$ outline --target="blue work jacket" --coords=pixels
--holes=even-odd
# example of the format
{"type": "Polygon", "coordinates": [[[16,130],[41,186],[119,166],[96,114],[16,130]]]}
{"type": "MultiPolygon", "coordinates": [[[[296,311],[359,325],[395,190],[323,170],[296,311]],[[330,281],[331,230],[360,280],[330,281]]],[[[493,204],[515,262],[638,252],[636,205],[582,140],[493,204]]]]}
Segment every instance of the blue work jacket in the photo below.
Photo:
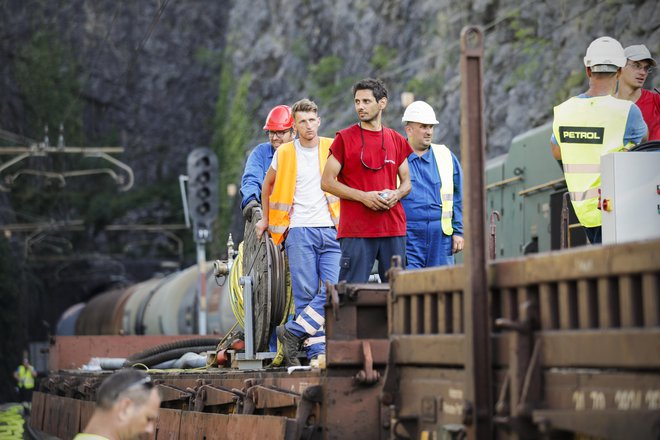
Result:
{"type": "MultiPolygon", "coordinates": [[[[442,209],[440,192],[441,180],[432,149],[431,148],[421,156],[411,152],[408,159],[412,189],[408,196],[401,200],[406,214],[407,225],[414,228],[416,223],[425,223],[433,221],[441,222],[442,209]]],[[[463,236],[462,203],[462,169],[456,157],[452,152],[454,189],[452,226],[456,235],[463,236]]]]}
{"type": "Polygon", "coordinates": [[[275,150],[270,142],[265,142],[256,146],[250,154],[247,161],[241,181],[241,186],[240,191],[242,199],[241,210],[247,205],[250,200],[255,200],[261,204],[262,183],[271,164],[275,150]]]}

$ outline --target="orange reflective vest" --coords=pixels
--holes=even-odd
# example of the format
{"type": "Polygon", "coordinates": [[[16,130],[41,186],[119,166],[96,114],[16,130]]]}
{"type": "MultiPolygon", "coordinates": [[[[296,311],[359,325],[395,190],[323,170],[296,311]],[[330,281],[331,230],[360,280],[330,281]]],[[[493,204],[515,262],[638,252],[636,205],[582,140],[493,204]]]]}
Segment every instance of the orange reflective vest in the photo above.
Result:
{"type": "MultiPolygon", "coordinates": [[[[297,173],[297,162],[294,142],[290,142],[280,146],[276,151],[278,168],[273,191],[269,198],[269,231],[275,244],[281,243],[290,223],[290,214],[293,204],[297,173]]],[[[321,175],[325,167],[333,139],[320,137],[318,148],[320,169],[321,175]]],[[[327,192],[325,194],[331,218],[336,228],[339,222],[339,198],[327,192]]]]}

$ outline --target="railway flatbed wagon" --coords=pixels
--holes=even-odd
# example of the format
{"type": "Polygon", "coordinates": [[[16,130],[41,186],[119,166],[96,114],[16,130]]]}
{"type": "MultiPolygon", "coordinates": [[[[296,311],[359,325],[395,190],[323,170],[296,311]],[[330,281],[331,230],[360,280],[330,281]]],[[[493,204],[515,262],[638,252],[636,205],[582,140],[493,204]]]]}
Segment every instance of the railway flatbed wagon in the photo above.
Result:
{"type": "MultiPolygon", "coordinates": [[[[473,343],[468,340],[473,322],[466,321],[463,266],[409,271],[394,269],[390,284],[336,285],[326,305],[327,351],[326,368],[287,372],[284,368],[240,371],[229,369],[151,373],[164,397],[154,438],[384,439],[395,438],[436,438],[472,435],[479,423],[489,425],[494,438],[550,438],[586,435],[602,439],[659,438],[660,422],[660,240],[630,244],[581,248],[489,263],[487,273],[490,315],[488,339],[473,343]],[[475,380],[471,351],[486,351],[491,361],[490,374],[481,382],[475,380]],[[486,403],[476,400],[474,396],[492,395],[486,403]],[[488,390],[476,389],[484,383],[488,390]]],[[[83,427],[92,412],[95,388],[106,374],[63,370],[50,375],[33,399],[32,426],[61,438],[68,438],[83,427]]]]}

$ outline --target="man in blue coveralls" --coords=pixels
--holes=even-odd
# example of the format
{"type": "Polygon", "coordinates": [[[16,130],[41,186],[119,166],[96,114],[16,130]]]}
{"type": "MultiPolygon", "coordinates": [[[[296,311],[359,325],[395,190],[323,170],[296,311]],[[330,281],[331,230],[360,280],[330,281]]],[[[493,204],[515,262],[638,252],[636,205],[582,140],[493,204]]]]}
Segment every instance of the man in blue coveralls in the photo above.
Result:
{"type": "Polygon", "coordinates": [[[292,112],[290,107],[285,105],[277,105],[269,112],[263,129],[268,133],[269,141],[257,145],[249,155],[241,181],[240,193],[242,198],[241,207],[244,217],[249,221],[252,216],[252,208],[260,207],[262,187],[262,183],[271,164],[275,150],[282,144],[293,141],[294,137],[292,112]]]}
{"type": "Polygon", "coordinates": [[[407,222],[406,237],[406,247],[407,269],[449,265],[454,265],[454,254],[461,251],[464,245],[462,215],[462,171],[456,156],[444,145],[432,144],[434,128],[438,123],[433,108],[424,101],[415,101],[407,107],[402,118],[408,141],[413,150],[408,158],[412,188],[410,194],[402,200],[407,222]]]}

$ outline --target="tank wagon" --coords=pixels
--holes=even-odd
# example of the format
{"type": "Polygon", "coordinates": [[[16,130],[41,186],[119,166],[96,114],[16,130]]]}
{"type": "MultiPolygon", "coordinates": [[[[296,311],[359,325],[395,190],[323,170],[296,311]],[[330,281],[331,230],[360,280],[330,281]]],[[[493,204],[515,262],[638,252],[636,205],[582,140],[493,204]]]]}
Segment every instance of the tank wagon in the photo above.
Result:
{"type": "MultiPolygon", "coordinates": [[[[65,336],[78,335],[184,335],[199,334],[197,314],[197,298],[199,275],[197,266],[193,266],[164,277],[151,279],[140,283],[102,293],[94,297],[85,304],[77,304],[69,308],[62,316],[57,325],[57,335],[65,336]]],[[[226,334],[236,321],[232,313],[228,291],[228,284],[223,280],[217,281],[210,268],[206,275],[206,295],[208,306],[206,334],[226,334]]],[[[212,264],[208,263],[206,267],[212,268],[212,264]]]]}

